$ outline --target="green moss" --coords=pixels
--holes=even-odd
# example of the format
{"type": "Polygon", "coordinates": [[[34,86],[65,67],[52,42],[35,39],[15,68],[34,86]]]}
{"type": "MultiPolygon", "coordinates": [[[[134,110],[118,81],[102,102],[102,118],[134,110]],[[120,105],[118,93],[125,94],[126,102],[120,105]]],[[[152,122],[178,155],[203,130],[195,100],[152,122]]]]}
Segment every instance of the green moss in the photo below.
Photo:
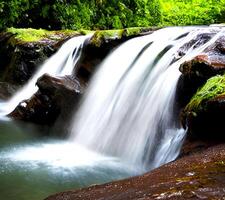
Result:
{"type": "Polygon", "coordinates": [[[59,40],[63,37],[61,36],[66,36],[80,34],[79,32],[71,30],[54,31],[50,31],[42,29],[35,29],[29,28],[23,29],[13,28],[9,28],[8,27],[7,32],[14,34],[15,36],[14,38],[19,41],[24,42],[36,42],[45,39],[55,40],[59,40]]]}
{"type": "Polygon", "coordinates": [[[124,30],[125,29],[120,29],[118,30],[99,30],[95,32],[91,40],[91,43],[96,46],[99,47],[103,44],[101,43],[103,43],[108,40],[118,39],[122,38],[124,30]]]}
{"type": "Polygon", "coordinates": [[[96,46],[98,47],[102,45],[102,43],[108,40],[119,39],[123,38],[121,37],[126,37],[137,36],[142,32],[144,32],[149,30],[152,28],[142,27],[134,27],[130,28],[121,29],[113,30],[99,30],[95,32],[91,40],[91,43],[96,46]]]}
{"type": "Polygon", "coordinates": [[[218,75],[209,79],[204,86],[200,88],[197,92],[192,98],[188,105],[186,106],[185,110],[188,111],[196,112],[201,110],[204,109],[204,104],[205,102],[218,96],[221,95],[225,94],[225,75],[218,75]]]}
{"type": "Polygon", "coordinates": [[[85,35],[89,34],[93,34],[95,31],[88,30],[82,29],[78,31],[80,34],[85,35]]]}
{"type": "Polygon", "coordinates": [[[131,36],[140,34],[140,31],[141,33],[144,28],[140,27],[133,27],[131,28],[126,28],[124,32],[125,32],[126,36],[131,36]]]}
{"type": "Polygon", "coordinates": [[[45,37],[46,37],[47,34],[49,34],[49,31],[42,29],[30,29],[32,28],[25,29],[9,28],[8,27],[7,32],[13,33],[11,34],[15,34],[15,39],[21,40],[27,42],[31,42],[38,41],[45,37]]]}

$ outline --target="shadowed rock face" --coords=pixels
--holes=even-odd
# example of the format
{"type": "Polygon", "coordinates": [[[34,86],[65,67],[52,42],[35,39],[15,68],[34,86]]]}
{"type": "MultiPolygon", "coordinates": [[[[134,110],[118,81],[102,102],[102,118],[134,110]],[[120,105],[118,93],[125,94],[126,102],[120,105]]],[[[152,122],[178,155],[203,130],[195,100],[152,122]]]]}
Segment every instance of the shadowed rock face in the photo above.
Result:
{"type": "Polygon", "coordinates": [[[53,123],[60,114],[65,116],[65,120],[69,118],[73,110],[72,108],[76,105],[80,98],[80,96],[84,90],[84,85],[81,85],[78,80],[72,78],[68,76],[62,77],[52,77],[49,75],[45,74],[37,81],[37,85],[39,89],[31,98],[22,102],[17,106],[13,112],[9,114],[10,117],[21,120],[34,122],[40,124],[47,124],[49,125],[53,123]]]}
{"type": "Polygon", "coordinates": [[[18,90],[19,86],[14,85],[4,82],[0,82],[0,99],[3,100],[7,100],[18,90]]]}
{"type": "Polygon", "coordinates": [[[220,145],[203,151],[203,152],[194,154],[165,165],[144,175],[120,181],[118,181],[102,185],[94,186],[84,189],[73,191],[63,192],[46,198],[46,200],[80,200],[78,199],[87,200],[107,200],[152,199],[158,200],[161,199],[181,200],[188,199],[223,199],[225,193],[224,189],[225,179],[225,145],[220,145]]]}
{"type": "MultiPolygon", "coordinates": [[[[16,85],[21,85],[25,83],[30,78],[40,65],[58,49],[64,41],[79,34],[76,32],[67,33],[62,31],[48,32],[46,30],[46,35],[38,40],[32,41],[26,41],[26,38],[20,38],[20,34],[13,33],[9,31],[0,33],[0,61],[1,59],[0,68],[0,73],[1,71],[0,80],[4,82],[10,83],[16,85]]],[[[30,38],[33,34],[29,32],[31,30],[27,30],[28,33],[25,35],[30,38]]],[[[37,30],[32,30],[33,31],[39,31],[37,30]]],[[[33,33],[34,35],[36,32],[33,33]]]]}
{"type": "MultiPolygon", "coordinates": [[[[223,83],[223,76],[220,77],[212,77],[217,75],[223,75],[225,72],[225,36],[221,36],[216,42],[203,51],[204,52],[187,62],[186,62],[180,66],[180,70],[183,74],[184,80],[183,87],[186,92],[181,92],[182,96],[188,96],[189,98],[195,93],[191,100],[188,104],[183,110],[181,114],[181,120],[184,127],[187,128],[188,126],[188,134],[193,137],[204,139],[209,139],[209,138],[218,140],[225,138],[224,131],[225,133],[225,128],[223,125],[223,118],[225,111],[225,86],[223,83]],[[196,93],[197,90],[202,85],[204,86],[196,93]],[[211,77],[214,78],[209,79],[211,77]]],[[[203,38],[207,39],[209,36],[205,35],[203,38]]]]}
{"type": "MultiPolygon", "coordinates": [[[[78,102],[79,97],[85,87],[88,83],[91,76],[94,72],[101,61],[115,48],[120,44],[129,39],[136,36],[146,34],[150,34],[155,29],[147,28],[129,28],[129,29],[98,31],[94,34],[90,41],[85,43],[82,53],[81,58],[77,64],[76,69],[70,77],[58,78],[51,77],[46,75],[39,79],[37,83],[39,90],[36,94],[33,95],[31,99],[22,101],[13,112],[9,116],[13,118],[37,123],[50,125],[53,124],[59,115],[64,115],[67,109],[69,114],[72,112],[73,108],[78,102]],[[70,102],[65,102],[66,99],[74,99],[70,102]]],[[[67,39],[77,34],[72,32],[69,36],[65,34],[60,35],[57,41],[46,38],[33,42],[17,42],[15,48],[19,51],[11,49],[12,59],[9,59],[10,66],[6,67],[2,80],[9,82],[15,82],[20,84],[24,82],[34,73],[34,69],[37,65],[37,60],[42,60],[51,54],[67,39]],[[35,62],[33,58],[38,58],[35,62]],[[18,53],[20,57],[16,57],[18,53]]],[[[11,38],[15,39],[13,34],[9,34],[5,40],[7,41],[11,38]]]]}
{"type": "MultiPolygon", "coordinates": [[[[225,36],[219,38],[214,44],[209,47],[201,54],[197,56],[191,60],[186,62],[180,66],[180,71],[186,76],[191,77],[191,78],[196,76],[200,79],[206,80],[209,78],[218,74],[223,74],[225,71],[225,36]]],[[[205,41],[209,36],[205,35],[204,37],[205,41]]]]}

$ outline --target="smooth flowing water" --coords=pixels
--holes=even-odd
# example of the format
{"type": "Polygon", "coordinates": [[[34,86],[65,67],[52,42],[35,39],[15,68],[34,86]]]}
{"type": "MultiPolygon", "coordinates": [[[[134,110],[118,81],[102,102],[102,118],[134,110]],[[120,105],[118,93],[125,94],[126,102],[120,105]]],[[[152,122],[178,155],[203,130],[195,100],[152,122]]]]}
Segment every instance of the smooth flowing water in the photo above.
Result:
{"type": "Polygon", "coordinates": [[[91,83],[80,109],[76,114],[73,125],[71,138],[76,142],[81,144],[95,151],[109,155],[118,157],[130,164],[141,167],[145,170],[149,170],[175,159],[179,153],[185,133],[178,122],[178,116],[173,114],[177,111],[174,106],[176,87],[180,75],[179,68],[180,64],[190,59],[198,54],[218,39],[221,34],[220,30],[216,28],[180,27],[173,27],[159,30],[150,35],[136,38],[129,41],[122,45],[105,60],[91,83]],[[199,36],[204,33],[211,33],[211,39],[203,42],[199,36]],[[184,56],[178,55],[178,50],[184,48],[184,56]],[[187,43],[191,44],[183,48],[187,43]],[[193,44],[189,42],[193,40],[193,44]]]}
{"type": "Polygon", "coordinates": [[[0,199],[19,200],[40,200],[54,193],[67,190],[84,187],[94,184],[98,184],[108,182],[113,180],[120,179],[130,176],[136,175],[138,172],[125,164],[120,159],[113,157],[107,157],[93,152],[79,145],[70,142],[52,138],[42,137],[43,132],[43,128],[37,127],[28,124],[15,122],[16,121],[0,121],[0,192],[1,196],[0,199]]]}
{"type": "Polygon", "coordinates": [[[9,101],[2,103],[1,104],[0,111],[0,115],[3,116],[9,113],[14,110],[15,107],[23,100],[30,98],[37,90],[36,83],[39,77],[40,78],[43,74],[47,73],[50,75],[55,76],[59,76],[70,75],[75,69],[78,62],[80,58],[85,41],[89,39],[92,35],[91,33],[90,35],[80,36],[74,37],[65,42],[57,52],[47,60],[33,76],[24,87],[15,94],[9,101]]]}
{"type": "MultiPolygon", "coordinates": [[[[70,140],[61,140],[42,136],[46,130],[42,127],[11,121],[0,120],[0,191],[2,199],[19,200],[39,200],[53,193],[111,181],[143,173],[148,170],[175,159],[179,152],[185,133],[178,122],[175,103],[176,86],[180,75],[178,68],[182,62],[190,59],[216,41],[225,30],[218,28],[177,27],[159,30],[150,35],[133,39],[123,44],[104,60],[93,79],[82,104],[74,119],[70,140]],[[202,40],[199,34],[209,33],[210,37],[206,40],[202,40]],[[179,49],[183,51],[182,55],[178,54],[179,49]]],[[[61,75],[70,74],[79,59],[84,41],[90,37],[82,36],[78,42],[75,38],[63,46],[44,66],[45,70],[40,69],[22,91],[16,94],[7,105],[12,109],[20,101],[29,97],[36,91],[35,82],[43,73],[49,73],[53,75],[61,75]]],[[[9,111],[8,106],[7,109],[0,104],[1,110],[9,111]]]]}
{"type": "Polygon", "coordinates": [[[33,93],[37,91],[35,84],[38,78],[45,73],[61,76],[71,74],[75,69],[81,55],[84,42],[91,37],[91,35],[72,38],[69,40],[60,48],[58,52],[45,62],[26,85],[7,102],[0,102],[0,108],[1,112],[0,119],[0,191],[1,195],[0,199],[21,200],[39,200],[44,198],[51,194],[66,190],[84,187],[93,184],[98,184],[135,175],[139,172],[135,169],[128,166],[119,159],[115,157],[104,156],[89,150],[76,143],[47,137],[43,137],[43,135],[51,135],[49,131],[42,127],[38,127],[27,123],[21,123],[11,120],[7,120],[4,115],[11,111],[21,101],[30,97],[33,93]]]}

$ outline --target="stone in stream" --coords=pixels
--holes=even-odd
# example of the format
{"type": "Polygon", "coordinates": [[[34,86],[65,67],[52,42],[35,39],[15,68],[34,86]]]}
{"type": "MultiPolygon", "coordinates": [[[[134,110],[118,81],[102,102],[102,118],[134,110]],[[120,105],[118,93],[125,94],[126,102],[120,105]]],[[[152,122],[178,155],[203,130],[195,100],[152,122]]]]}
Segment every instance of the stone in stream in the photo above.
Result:
{"type": "Polygon", "coordinates": [[[31,98],[23,101],[17,106],[13,112],[9,114],[10,117],[21,120],[28,121],[40,124],[44,124],[51,125],[56,119],[60,114],[64,116],[64,120],[68,119],[73,112],[73,108],[78,101],[80,97],[84,90],[84,85],[81,85],[78,80],[73,79],[69,76],[61,77],[52,77],[47,74],[45,74],[37,80],[37,85],[39,89],[31,98]]]}

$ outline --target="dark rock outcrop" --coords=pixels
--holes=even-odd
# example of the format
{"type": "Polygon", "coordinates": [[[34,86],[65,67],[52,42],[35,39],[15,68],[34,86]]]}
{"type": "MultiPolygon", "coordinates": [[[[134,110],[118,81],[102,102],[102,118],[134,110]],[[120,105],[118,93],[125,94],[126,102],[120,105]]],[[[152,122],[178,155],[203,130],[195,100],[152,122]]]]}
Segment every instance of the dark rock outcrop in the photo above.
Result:
{"type": "MultiPolygon", "coordinates": [[[[193,95],[196,93],[197,89],[203,85],[207,80],[209,78],[219,74],[223,74],[225,71],[225,54],[224,50],[225,44],[225,37],[223,35],[217,39],[217,41],[213,43],[201,53],[196,56],[190,60],[185,62],[181,65],[179,69],[182,73],[178,83],[177,94],[177,101],[180,105],[180,107],[185,107],[188,103],[193,95]]],[[[195,50],[196,48],[201,46],[210,41],[211,38],[221,29],[212,29],[208,32],[204,33],[200,33],[193,39],[189,41],[180,48],[177,53],[175,60],[185,55],[188,49],[192,48],[191,49],[195,50]]]]}
{"type": "Polygon", "coordinates": [[[16,29],[12,28],[4,32],[0,33],[0,59],[1,61],[0,66],[0,70],[1,74],[0,77],[0,81],[10,83],[16,85],[21,85],[25,83],[32,75],[37,69],[39,65],[54,53],[61,45],[64,41],[74,36],[79,35],[79,33],[75,31],[52,31],[29,29],[16,29]]]}
{"type": "Polygon", "coordinates": [[[224,190],[225,178],[225,145],[219,145],[195,154],[180,159],[171,163],[167,164],[141,176],[136,177],[101,185],[94,186],[87,188],[74,191],[63,192],[58,194],[52,195],[44,200],[77,200],[81,199],[90,200],[98,200],[102,199],[107,200],[142,199],[153,199],[157,200],[162,199],[172,200],[197,199],[223,199],[225,194],[224,190]]]}
{"type": "Polygon", "coordinates": [[[184,127],[188,127],[188,132],[190,136],[194,137],[198,137],[204,139],[210,138],[216,140],[225,139],[225,129],[223,120],[225,111],[225,76],[218,75],[209,79],[203,87],[193,96],[191,100],[181,113],[181,120],[184,127]]]}
{"type": "MultiPolygon", "coordinates": [[[[94,32],[92,37],[84,46],[82,50],[82,54],[74,72],[69,78],[71,82],[68,82],[68,77],[61,78],[44,76],[38,80],[37,84],[40,90],[30,98],[32,99],[22,101],[17,107],[9,116],[13,118],[37,123],[50,125],[56,121],[57,117],[66,113],[67,109],[69,114],[72,112],[73,108],[78,101],[76,98],[82,93],[90,78],[96,69],[98,65],[107,55],[113,49],[123,42],[133,37],[145,34],[150,34],[155,29],[151,28],[130,28],[126,29],[116,30],[98,31],[94,32]],[[74,99],[69,102],[64,101],[67,99],[74,99]],[[72,82],[77,83],[71,87],[72,82]],[[78,91],[75,90],[78,85],[78,91]],[[75,99],[71,98],[75,95],[75,99]]],[[[6,72],[4,73],[10,75],[2,77],[9,82],[16,82],[17,71],[14,69],[21,66],[28,66],[32,68],[29,63],[33,63],[33,59],[38,52],[37,58],[40,58],[40,53],[46,54],[49,48],[55,51],[64,40],[62,40],[63,36],[60,39],[61,43],[54,41],[48,42],[46,47],[46,36],[44,40],[38,40],[38,46],[36,42],[23,42],[19,44],[24,52],[31,54],[31,57],[20,54],[21,58],[26,57],[24,60],[16,59],[11,60],[18,60],[18,64],[14,62],[10,65],[15,72],[10,72],[10,66],[6,72]],[[39,49],[38,51],[36,48],[36,44],[39,49]],[[43,45],[39,45],[43,43],[43,45]],[[43,49],[47,48],[47,50],[43,49]]],[[[18,75],[19,79],[23,82],[23,77],[30,77],[34,70],[33,69],[31,74],[29,72],[29,76],[18,75]]],[[[23,67],[19,71],[24,74],[28,71],[23,67]]],[[[89,32],[82,32],[82,34],[86,34],[89,32]]],[[[22,53],[21,49],[18,53],[22,53]]]]}
{"type": "MultiPolygon", "coordinates": [[[[224,82],[225,64],[225,37],[221,36],[212,44],[207,48],[199,55],[198,55],[191,60],[186,62],[180,66],[180,70],[183,74],[182,76],[184,81],[182,86],[185,92],[183,92],[181,96],[189,97],[184,100],[187,104],[181,113],[181,120],[184,127],[188,129],[188,136],[192,137],[196,137],[199,139],[210,139],[220,140],[221,138],[225,139],[225,134],[224,136],[225,129],[223,125],[223,118],[225,111],[225,86],[224,82]],[[194,96],[190,98],[193,94],[194,96]],[[213,77],[210,79],[208,78],[213,77]]],[[[207,41],[211,37],[212,33],[204,35],[203,39],[207,41]]]]}
{"type": "Polygon", "coordinates": [[[133,27],[135,28],[129,28],[117,30],[112,30],[96,31],[93,35],[88,44],[84,47],[81,59],[79,64],[78,65],[78,70],[76,76],[80,76],[83,80],[88,81],[93,73],[94,73],[97,67],[106,56],[117,47],[121,44],[129,39],[139,36],[147,34],[151,34],[154,31],[158,29],[156,28],[141,28],[137,27],[137,28],[133,27]]]}
{"type": "MultiPolygon", "coordinates": [[[[218,40],[207,48],[199,55],[198,55],[191,60],[184,63],[180,66],[180,70],[185,76],[192,77],[190,78],[196,77],[199,79],[206,80],[211,77],[220,74],[224,74],[225,70],[225,36],[221,36],[218,40]]],[[[208,39],[211,37],[210,36],[206,34],[205,36],[203,35],[204,40],[203,41],[208,39]]]]}
{"type": "Polygon", "coordinates": [[[63,115],[65,121],[70,118],[71,112],[72,114],[73,109],[79,100],[81,95],[83,92],[85,86],[80,84],[80,82],[68,76],[62,77],[52,77],[46,74],[37,80],[37,85],[39,89],[30,99],[22,101],[9,116],[12,118],[27,121],[29,121],[40,124],[45,124],[50,125],[55,122],[55,121],[59,115],[63,115]]]}
{"type": "Polygon", "coordinates": [[[0,82],[0,99],[3,100],[7,100],[17,91],[19,87],[15,85],[10,84],[5,82],[0,82]]]}

